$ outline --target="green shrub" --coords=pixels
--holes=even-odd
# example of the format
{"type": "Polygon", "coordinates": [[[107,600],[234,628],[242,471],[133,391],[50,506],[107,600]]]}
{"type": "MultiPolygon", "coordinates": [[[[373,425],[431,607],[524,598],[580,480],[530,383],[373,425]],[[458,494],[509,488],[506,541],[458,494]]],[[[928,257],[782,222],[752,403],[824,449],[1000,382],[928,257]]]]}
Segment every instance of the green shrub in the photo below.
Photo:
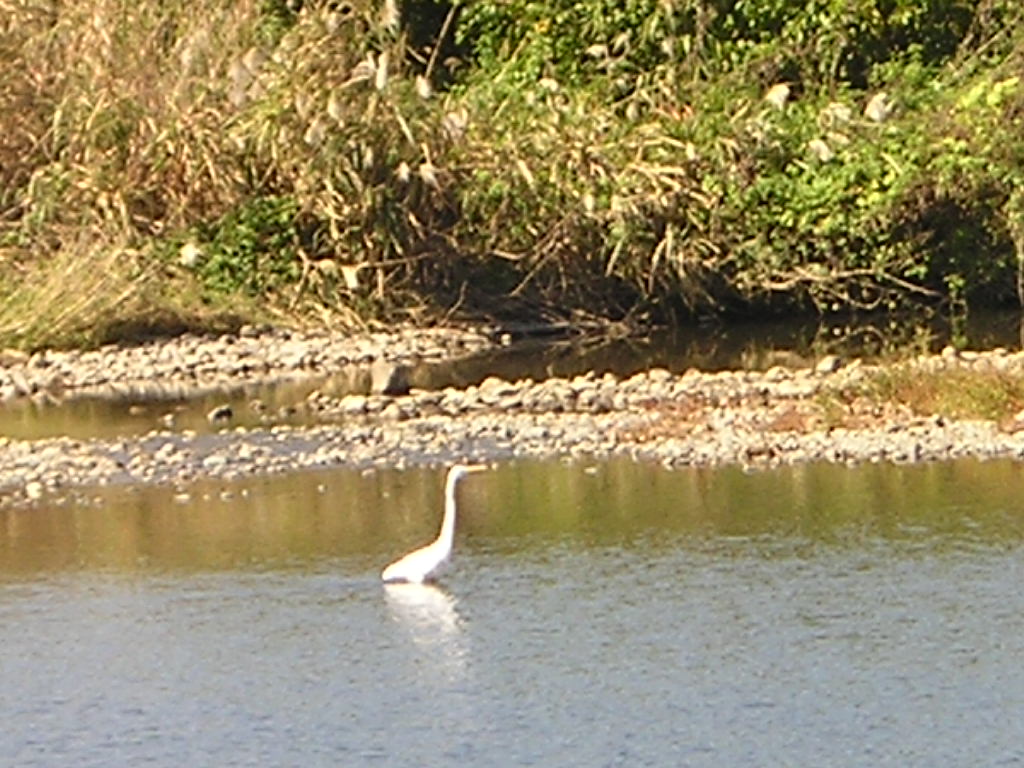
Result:
{"type": "Polygon", "coordinates": [[[197,227],[196,234],[201,255],[196,270],[205,288],[213,293],[230,294],[238,292],[257,296],[296,281],[301,271],[299,260],[300,234],[298,228],[298,210],[295,200],[289,197],[269,197],[255,199],[226,214],[215,222],[197,227]]]}

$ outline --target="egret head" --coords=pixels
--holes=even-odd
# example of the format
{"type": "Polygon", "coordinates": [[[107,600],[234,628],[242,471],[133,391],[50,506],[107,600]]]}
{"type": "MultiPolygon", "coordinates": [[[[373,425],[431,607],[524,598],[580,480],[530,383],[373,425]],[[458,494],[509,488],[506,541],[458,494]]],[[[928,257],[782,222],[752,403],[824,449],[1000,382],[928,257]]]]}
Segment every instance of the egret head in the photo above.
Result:
{"type": "Polygon", "coordinates": [[[455,464],[450,469],[448,474],[450,481],[454,482],[460,479],[467,474],[486,470],[487,466],[483,464],[455,464]]]}

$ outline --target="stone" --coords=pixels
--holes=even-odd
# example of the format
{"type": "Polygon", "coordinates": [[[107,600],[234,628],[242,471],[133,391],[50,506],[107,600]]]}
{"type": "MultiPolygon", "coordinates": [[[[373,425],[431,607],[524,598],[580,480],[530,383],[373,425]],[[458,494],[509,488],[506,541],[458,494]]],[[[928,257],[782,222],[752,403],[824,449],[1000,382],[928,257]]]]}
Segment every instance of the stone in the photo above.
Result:
{"type": "Polygon", "coordinates": [[[371,385],[370,390],[372,394],[394,396],[406,395],[410,392],[409,375],[409,370],[407,366],[382,360],[378,360],[371,365],[371,385]]]}
{"type": "Polygon", "coordinates": [[[9,374],[9,380],[14,389],[16,396],[26,396],[30,394],[34,391],[34,385],[24,375],[20,370],[12,370],[9,374]]]}
{"type": "Polygon", "coordinates": [[[0,367],[12,367],[18,365],[24,365],[28,362],[29,358],[28,354],[20,350],[12,348],[6,348],[0,351],[0,367]]]}
{"type": "Polygon", "coordinates": [[[819,374],[825,375],[833,373],[839,370],[842,365],[842,360],[838,355],[830,354],[822,357],[815,366],[815,372],[819,374]]]}
{"type": "Polygon", "coordinates": [[[482,392],[495,392],[504,393],[508,391],[512,385],[502,378],[495,376],[489,376],[480,383],[478,388],[482,392]]]}
{"type": "Polygon", "coordinates": [[[399,404],[393,401],[383,408],[380,413],[381,418],[393,420],[400,420],[405,418],[405,413],[399,404]]]}
{"type": "Polygon", "coordinates": [[[366,413],[367,409],[367,398],[362,395],[349,394],[343,397],[338,403],[338,408],[343,414],[352,415],[360,415],[366,413]]]}
{"type": "Polygon", "coordinates": [[[169,442],[163,444],[154,454],[154,458],[159,461],[167,461],[173,458],[178,451],[174,443],[169,441],[169,442]]]}
{"type": "Polygon", "coordinates": [[[207,414],[207,420],[212,424],[229,422],[233,417],[233,410],[229,404],[221,404],[210,410],[207,414]]]}
{"type": "Polygon", "coordinates": [[[221,454],[211,454],[203,459],[202,462],[203,467],[209,470],[221,468],[228,463],[228,458],[221,454]]]}

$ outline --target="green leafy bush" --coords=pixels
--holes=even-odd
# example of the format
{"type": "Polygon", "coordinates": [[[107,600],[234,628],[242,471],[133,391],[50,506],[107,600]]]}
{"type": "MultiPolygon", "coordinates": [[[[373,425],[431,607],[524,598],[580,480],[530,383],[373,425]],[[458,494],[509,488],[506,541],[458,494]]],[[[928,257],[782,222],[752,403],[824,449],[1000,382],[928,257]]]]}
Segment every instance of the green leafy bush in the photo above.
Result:
{"type": "Polygon", "coordinates": [[[298,250],[300,241],[297,216],[298,210],[295,200],[289,197],[270,197],[255,199],[226,214],[215,222],[197,227],[197,238],[201,254],[196,270],[204,286],[213,293],[228,294],[239,292],[255,296],[296,281],[300,273],[298,250]]]}

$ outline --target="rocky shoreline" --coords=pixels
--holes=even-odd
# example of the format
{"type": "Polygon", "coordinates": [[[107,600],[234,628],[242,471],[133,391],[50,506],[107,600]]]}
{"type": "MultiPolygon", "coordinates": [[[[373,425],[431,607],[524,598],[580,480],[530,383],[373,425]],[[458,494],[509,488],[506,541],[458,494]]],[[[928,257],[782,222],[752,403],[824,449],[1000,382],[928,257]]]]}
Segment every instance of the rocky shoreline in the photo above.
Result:
{"type": "MultiPolygon", "coordinates": [[[[1024,425],[917,416],[904,407],[848,396],[876,368],[827,356],[812,369],[719,372],[648,370],[627,378],[592,373],[571,378],[509,381],[491,377],[474,386],[394,395],[349,394],[336,398],[315,390],[304,404],[314,419],[312,426],[237,427],[228,421],[212,435],[162,429],[131,439],[79,440],[63,437],[38,440],[0,439],[0,505],[31,503],[44,498],[62,498],[78,489],[118,483],[162,483],[183,486],[202,478],[231,480],[253,475],[337,466],[366,467],[448,462],[461,459],[488,461],[561,456],[597,460],[620,456],[676,467],[738,465],[752,469],[804,462],[912,462],[967,458],[1024,458],[1024,425]]],[[[380,344],[378,357],[367,351],[363,362],[379,359],[408,360],[417,357],[413,350],[431,349],[436,358],[488,346],[482,336],[436,332],[419,337],[412,333],[380,344]]],[[[950,351],[904,363],[930,372],[968,368],[1024,376],[1024,353],[958,353],[950,351]]],[[[302,340],[314,362],[270,363],[256,373],[328,369],[344,344],[333,339],[319,345],[309,337],[302,340]]],[[[67,363],[51,354],[41,369],[53,368],[82,388],[92,386],[96,374],[67,375],[67,363]]],[[[238,382],[238,356],[215,357],[216,375],[238,382]]],[[[203,342],[252,353],[239,339],[203,342]]],[[[123,381],[136,381],[145,376],[122,360],[123,381]]],[[[263,344],[279,360],[287,359],[275,344],[263,344]]],[[[174,356],[166,351],[150,351],[161,358],[174,356]]],[[[11,378],[8,365],[0,373],[11,378]]]]}
{"type": "Polygon", "coordinates": [[[22,397],[32,397],[44,402],[71,396],[144,397],[148,395],[190,395],[244,383],[249,384],[289,377],[318,375],[350,365],[365,365],[381,361],[400,365],[415,362],[434,362],[483,351],[494,345],[486,334],[462,329],[412,329],[389,333],[338,334],[245,326],[236,334],[209,336],[189,334],[137,344],[109,345],[92,351],[42,351],[31,355],[15,350],[0,350],[0,404],[22,397]]]}

